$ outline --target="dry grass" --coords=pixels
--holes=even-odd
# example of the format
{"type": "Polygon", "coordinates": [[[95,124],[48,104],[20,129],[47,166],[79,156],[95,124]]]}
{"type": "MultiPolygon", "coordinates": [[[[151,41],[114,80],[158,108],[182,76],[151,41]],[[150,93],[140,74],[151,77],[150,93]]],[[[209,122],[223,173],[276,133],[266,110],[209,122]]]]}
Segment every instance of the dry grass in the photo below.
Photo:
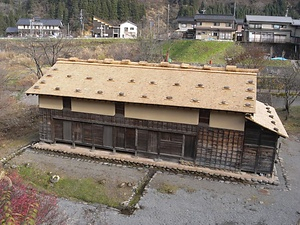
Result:
{"type": "Polygon", "coordinates": [[[178,186],[166,183],[161,183],[157,190],[158,190],[158,192],[165,194],[175,194],[179,188],[178,186]]]}
{"type": "Polygon", "coordinates": [[[291,107],[290,115],[286,121],[285,119],[286,115],[286,111],[285,111],[282,109],[278,109],[277,112],[283,123],[286,129],[289,134],[296,134],[294,135],[300,134],[300,106],[295,106],[291,107]]]}

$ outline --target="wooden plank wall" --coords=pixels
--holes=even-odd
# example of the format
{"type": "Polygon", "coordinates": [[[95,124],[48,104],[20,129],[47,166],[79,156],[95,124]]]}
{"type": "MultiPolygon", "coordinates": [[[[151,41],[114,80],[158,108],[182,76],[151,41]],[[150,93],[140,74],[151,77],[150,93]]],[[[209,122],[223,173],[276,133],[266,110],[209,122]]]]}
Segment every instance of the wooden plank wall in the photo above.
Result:
{"type": "Polygon", "coordinates": [[[166,156],[172,158],[189,160],[194,161],[196,165],[214,168],[232,170],[241,170],[249,172],[262,173],[271,173],[273,169],[277,139],[278,137],[271,132],[261,130],[261,128],[250,123],[246,128],[246,132],[213,128],[208,127],[164,122],[133,119],[121,117],[106,116],[74,112],[66,110],[60,110],[40,109],[40,140],[47,142],[63,141],[69,143],[73,140],[78,144],[89,146],[96,146],[111,149],[117,146],[118,150],[132,152],[136,151],[152,157],[166,156]],[[66,140],[63,135],[69,135],[63,128],[67,123],[71,123],[71,140],[66,140]]]}
{"type": "MultiPolygon", "coordinates": [[[[60,141],[91,146],[106,147],[111,148],[115,147],[119,150],[123,150],[131,152],[135,150],[149,154],[155,155],[159,154],[172,155],[178,157],[183,157],[184,136],[196,137],[197,126],[193,125],[181,124],[165,122],[133,119],[115,116],[116,117],[73,112],[69,110],[61,110],[40,109],[41,122],[40,125],[40,139],[47,142],[51,142],[60,141]],[[65,138],[69,133],[72,138],[70,140],[65,138]],[[66,126],[66,123],[71,123],[70,129],[66,126]],[[67,127],[70,131],[66,131],[63,127],[67,127]]],[[[191,157],[187,153],[187,158],[191,157]]],[[[190,138],[186,141],[192,140],[190,138]]],[[[190,146],[190,144],[185,146],[190,146]]]]}
{"type": "Polygon", "coordinates": [[[46,109],[40,109],[39,120],[40,121],[39,128],[39,132],[40,140],[47,142],[52,142],[53,139],[52,134],[52,118],[51,111],[46,109]]]}
{"type": "Polygon", "coordinates": [[[276,152],[274,148],[269,147],[265,146],[261,146],[245,145],[242,159],[242,163],[241,170],[243,171],[257,173],[269,174],[272,173],[274,164],[275,152],[276,152]]]}
{"type": "Polygon", "coordinates": [[[196,164],[201,166],[222,169],[235,170],[239,170],[241,165],[241,161],[243,146],[244,133],[240,131],[228,130],[213,128],[199,127],[199,132],[197,152],[196,164]]]}
{"type": "Polygon", "coordinates": [[[243,153],[242,160],[241,170],[248,172],[268,174],[272,173],[273,170],[275,157],[278,138],[277,134],[259,126],[251,121],[247,121],[246,124],[244,145],[244,149],[243,153]]]}

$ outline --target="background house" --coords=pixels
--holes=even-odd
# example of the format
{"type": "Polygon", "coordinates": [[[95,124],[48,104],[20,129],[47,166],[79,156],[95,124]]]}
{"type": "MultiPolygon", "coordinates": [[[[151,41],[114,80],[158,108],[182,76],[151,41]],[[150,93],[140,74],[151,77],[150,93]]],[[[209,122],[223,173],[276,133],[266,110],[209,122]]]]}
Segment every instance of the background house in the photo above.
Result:
{"type": "Polygon", "coordinates": [[[292,43],[291,35],[293,32],[293,21],[291,17],[269,16],[247,15],[244,22],[244,41],[247,42],[273,43],[292,43]]]}
{"type": "Polygon", "coordinates": [[[137,38],[137,26],[133,23],[129,21],[127,21],[121,24],[120,25],[120,38],[137,38]]]}
{"type": "Polygon", "coordinates": [[[10,37],[14,37],[18,36],[18,28],[16,27],[10,27],[6,28],[6,32],[5,30],[6,36],[10,37]]]}
{"type": "Polygon", "coordinates": [[[111,38],[117,38],[119,37],[120,29],[118,26],[114,26],[96,17],[93,17],[93,26],[92,35],[93,37],[97,37],[104,38],[102,37],[111,38]]]}
{"type": "Polygon", "coordinates": [[[230,15],[218,15],[200,14],[196,14],[194,18],[196,23],[195,28],[195,39],[208,40],[233,40],[236,29],[236,26],[235,17],[230,15]]]}
{"type": "MultiPolygon", "coordinates": [[[[191,39],[208,40],[234,40],[237,30],[237,28],[241,29],[241,26],[237,27],[236,21],[234,16],[228,15],[203,14],[202,14],[197,14],[193,17],[178,17],[177,19],[178,27],[177,32],[181,32],[183,38],[191,39]]],[[[238,30],[239,34],[242,32],[238,30]]]]}
{"type": "Polygon", "coordinates": [[[230,66],[225,68],[197,67],[186,64],[175,65],[164,62],[159,64],[152,64],[145,62],[115,61],[111,59],[81,61],[74,58],[69,60],[61,59],[34,85],[26,93],[39,95],[40,121],[40,140],[51,143],[58,142],[89,146],[93,148],[98,148],[125,152],[145,157],[156,158],[175,161],[184,160],[200,166],[232,170],[272,174],[279,136],[287,137],[287,133],[273,108],[256,101],[256,70],[245,70],[230,66]]]}
{"type": "Polygon", "coordinates": [[[189,39],[194,39],[195,37],[194,27],[196,22],[195,21],[194,17],[178,17],[176,20],[178,24],[178,30],[177,28],[176,32],[182,33],[182,38],[189,39]]]}
{"type": "Polygon", "coordinates": [[[18,35],[22,37],[29,36],[42,37],[53,36],[57,36],[61,35],[62,31],[61,30],[63,27],[62,21],[59,19],[51,19],[31,18],[33,19],[26,18],[22,18],[18,20],[16,24],[18,29],[18,35]]]}

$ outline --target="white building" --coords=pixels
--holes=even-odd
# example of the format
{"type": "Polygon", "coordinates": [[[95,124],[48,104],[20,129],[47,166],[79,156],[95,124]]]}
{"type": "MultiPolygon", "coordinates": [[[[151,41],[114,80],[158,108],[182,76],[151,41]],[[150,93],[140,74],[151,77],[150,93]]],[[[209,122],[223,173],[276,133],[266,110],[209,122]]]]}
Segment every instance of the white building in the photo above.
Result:
{"type": "Polygon", "coordinates": [[[58,36],[61,34],[61,30],[63,27],[62,21],[59,19],[49,19],[31,18],[33,19],[27,18],[21,18],[16,23],[18,31],[18,35],[22,37],[29,36],[41,37],[50,36],[58,36]]]}
{"type": "Polygon", "coordinates": [[[127,21],[121,24],[120,25],[120,38],[126,38],[128,39],[133,38],[137,38],[137,26],[133,23],[129,21],[127,21]]]}

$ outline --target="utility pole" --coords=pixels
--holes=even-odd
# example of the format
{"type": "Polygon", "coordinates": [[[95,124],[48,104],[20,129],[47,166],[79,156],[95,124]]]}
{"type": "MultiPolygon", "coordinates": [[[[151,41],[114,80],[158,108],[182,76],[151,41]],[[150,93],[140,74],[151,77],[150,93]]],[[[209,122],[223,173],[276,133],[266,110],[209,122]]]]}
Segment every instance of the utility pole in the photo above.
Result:
{"type": "Polygon", "coordinates": [[[236,14],[236,0],[234,3],[234,10],[233,15],[235,18],[236,14]]]}
{"type": "Polygon", "coordinates": [[[81,31],[81,36],[83,36],[84,26],[83,17],[82,8],[80,11],[80,17],[81,31]]]}
{"type": "Polygon", "coordinates": [[[170,8],[170,4],[168,4],[167,11],[167,39],[169,39],[169,14],[170,8]]]}
{"type": "Polygon", "coordinates": [[[159,15],[157,15],[157,39],[159,35],[159,15]]]}

